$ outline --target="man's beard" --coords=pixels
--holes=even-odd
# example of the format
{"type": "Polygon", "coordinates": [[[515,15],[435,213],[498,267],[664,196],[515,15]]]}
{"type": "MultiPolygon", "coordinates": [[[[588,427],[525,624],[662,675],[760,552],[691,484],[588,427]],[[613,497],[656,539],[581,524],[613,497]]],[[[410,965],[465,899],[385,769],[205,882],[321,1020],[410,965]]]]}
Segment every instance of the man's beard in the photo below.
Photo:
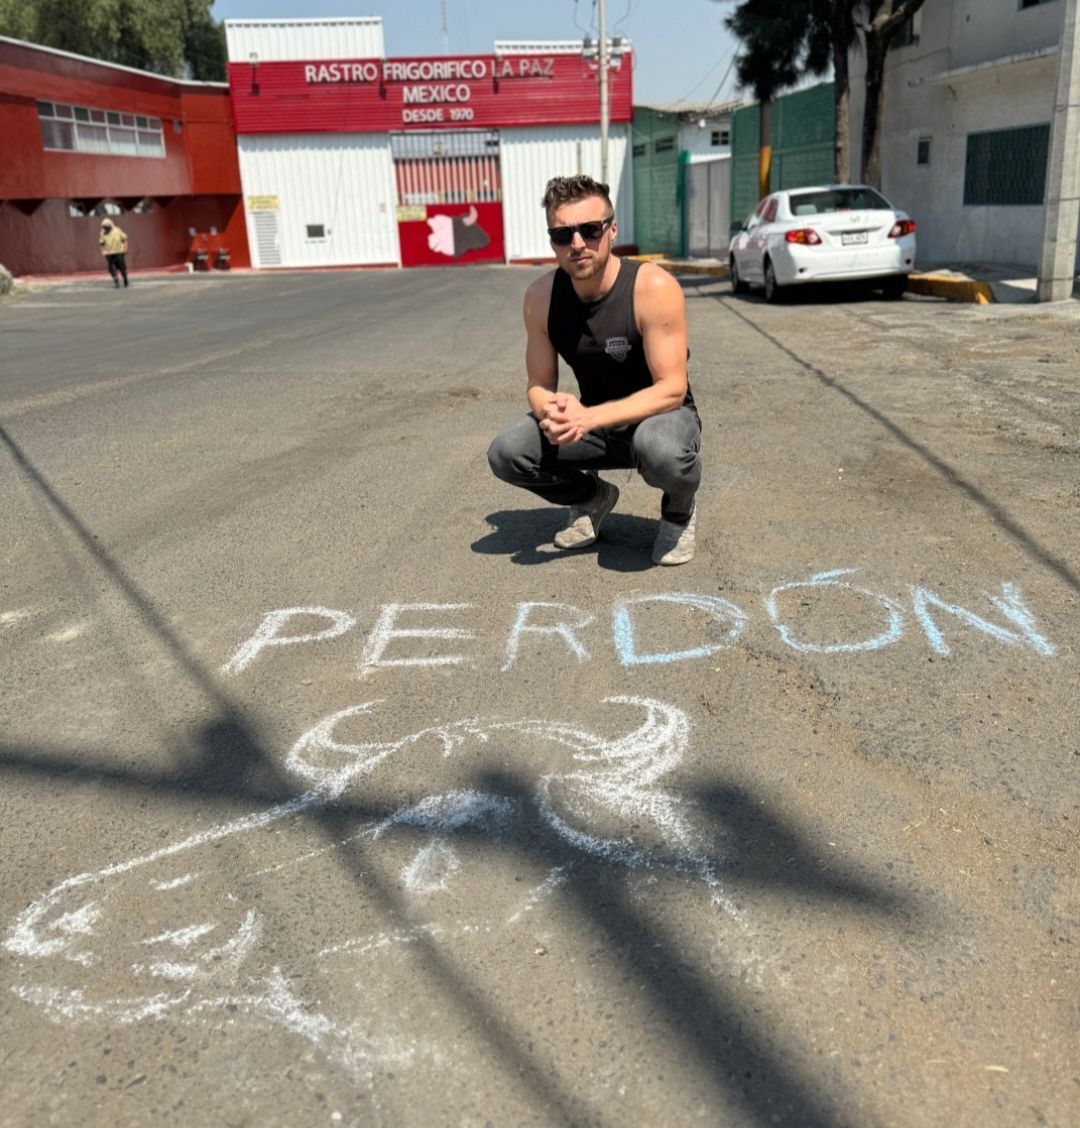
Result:
{"type": "Polygon", "coordinates": [[[576,262],[571,259],[567,264],[567,271],[574,280],[588,280],[602,273],[606,267],[610,257],[610,249],[603,253],[599,253],[576,262]]]}

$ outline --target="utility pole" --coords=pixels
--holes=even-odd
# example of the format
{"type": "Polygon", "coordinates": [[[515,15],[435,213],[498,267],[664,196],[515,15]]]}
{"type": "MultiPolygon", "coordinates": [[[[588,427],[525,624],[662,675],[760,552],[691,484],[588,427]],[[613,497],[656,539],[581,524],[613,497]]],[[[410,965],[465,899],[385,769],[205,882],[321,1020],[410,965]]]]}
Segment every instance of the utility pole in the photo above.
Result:
{"type": "Polygon", "coordinates": [[[608,173],[608,139],[610,114],[608,76],[609,64],[609,46],[606,31],[606,0],[598,0],[599,76],[600,116],[601,156],[601,183],[609,184],[608,173]]]}
{"type": "Polygon", "coordinates": [[[1066,300],[1072,295],[1076,270],[1078,229],[1080,225],[1080,29],[1079,0],[1064,0],[1061,38],[1059,44],[1057,83],[1051,132],[1043,238],[1036,297],[1039,302],[1066,300]]]}

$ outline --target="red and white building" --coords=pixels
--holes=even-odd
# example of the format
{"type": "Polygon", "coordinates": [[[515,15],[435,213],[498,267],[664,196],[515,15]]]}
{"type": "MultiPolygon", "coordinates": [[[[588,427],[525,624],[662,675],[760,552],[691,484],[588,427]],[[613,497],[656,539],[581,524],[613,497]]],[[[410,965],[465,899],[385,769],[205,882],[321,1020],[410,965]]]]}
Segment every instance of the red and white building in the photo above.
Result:
{"type": "MultiPolygon", "coordinates": [[[[496,43],[491,55],[420,58],[386,58],[380,17],[318,20],[226,20],[230,89],[252,263],[261,268],[342,265],[417,265],[544,260],[552,257],[540,200],[549,177],[579,173],[601,177],[597,65],[583,58],[581,41],[549,43],[496,43]]],[[[634,241],[630,134],[632,59],[627,49],[614,59],[610,80],[609,174],[623,244],[634,241]]]]}
{"type": "Polygon", "coordinates": [[[250,265],[236,148],[227,85],[176,80],[0,37],[0,263],[17,275],[103,270],[97,237],[101,217],[110,214],[130,237],[129,265],[132,269],[178,267],[188,262],[211,266],[228,258],[235,267],[250,265]]]}
{"type": "MultiPolygon", "coordinates": [[[[19,275],[101,270],[97,237],[101,216],[111,215],[130,237],[129,265],[134,269],[231,264],[238,267],[408,266],[551,260],[540,201],[548,178],[557,175],[602,175],[597,62],[583,58],[581,42],[497,42],[491,54],[424,58],[386,58],[381,17],[226,22],[229,61],[227,85],[176,80],[0,37],[0,262],[19,275]]],[[[634,243],[631,159],[632,57],[626,44],[611,59],[608,173],[623,246],[634,243]]]]}

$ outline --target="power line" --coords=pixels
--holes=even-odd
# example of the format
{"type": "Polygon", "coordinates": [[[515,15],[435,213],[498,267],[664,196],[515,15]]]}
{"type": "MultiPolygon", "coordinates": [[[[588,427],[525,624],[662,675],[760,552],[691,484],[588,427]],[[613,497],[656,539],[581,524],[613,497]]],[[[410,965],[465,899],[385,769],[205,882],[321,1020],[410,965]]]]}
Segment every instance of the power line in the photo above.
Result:
{"type": "MultiPolygon", "coordinates": [[[[720,67],[728,60],[735,49],[733,47],[732,51],[725,55],[721,55],[705,73],[685,95],[678,99],[676,103],[687,101],[691,95],[720,67]]],[[[726,81],[727,74],[722,81],[726,81]]]]}
{"type": "Polygon", "coordinates": [[[573,20],[576,28],[581,32],[583,36],[588,34],[589,29],[580,25],[578,18],[578,6],[579,0],[573,0],[573,20]]]}
{"type": "Polygon", "coordinates": [[[614,31],[617,34],[621,33],[622,28],[627,25],[632,17],[640,0],[627,0],[627,8],[623,15],[616,23],[614,31]]]}
{"type": "Polygon", "coordinates": [[[729,66],[720,83],[709,100],[706,106],[712,106],[720,92],[726,83],[737,61],[738,57],[737,53],[733,53],[729,66]]]}

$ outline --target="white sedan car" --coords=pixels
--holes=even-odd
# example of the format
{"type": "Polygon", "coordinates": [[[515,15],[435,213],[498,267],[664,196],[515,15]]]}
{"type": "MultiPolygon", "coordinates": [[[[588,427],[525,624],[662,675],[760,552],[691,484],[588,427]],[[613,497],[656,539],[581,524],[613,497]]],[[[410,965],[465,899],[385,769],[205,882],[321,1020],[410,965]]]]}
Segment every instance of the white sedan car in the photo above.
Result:
{"type": "Polygon", "coordinates": [[[875,189],[860,185],[837,185],[781,190],[764,197],[746,223],[733,226],[729,254],[730,275],[733,292],[743,292],[752,284],[763,285],[768,302],[780,301],[785,287],[802,284],[861,279],[883,290],[886,297],[900,298],[906,287],[907,277],[914,265],[916,249],[916,222],[905,212],[895,209],[875,189]]]}

